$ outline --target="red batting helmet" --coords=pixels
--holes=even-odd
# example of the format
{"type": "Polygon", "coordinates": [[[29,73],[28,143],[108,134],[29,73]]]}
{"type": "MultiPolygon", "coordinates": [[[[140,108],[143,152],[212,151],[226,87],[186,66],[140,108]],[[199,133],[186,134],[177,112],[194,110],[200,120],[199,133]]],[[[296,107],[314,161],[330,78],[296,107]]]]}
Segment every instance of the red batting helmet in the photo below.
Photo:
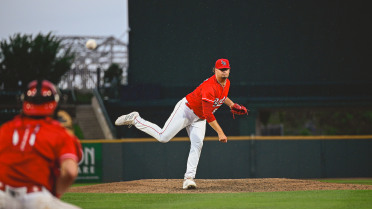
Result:
{"type": "Polygon", "coordinates": [[[30,82],[26,91],[21,97],[23,104],[23,113],[30,116],[47,116],[53,114],[58,104],[59,100],[59,94],[57,89],[54,84],[46,80],[35,80],[30,82]]]}

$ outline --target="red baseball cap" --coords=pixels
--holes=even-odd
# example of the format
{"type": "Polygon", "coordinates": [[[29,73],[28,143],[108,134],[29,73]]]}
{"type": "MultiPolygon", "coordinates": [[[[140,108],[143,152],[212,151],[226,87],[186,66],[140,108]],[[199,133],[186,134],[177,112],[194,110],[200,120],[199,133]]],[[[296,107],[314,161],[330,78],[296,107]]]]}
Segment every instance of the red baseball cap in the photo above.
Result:
{"type": "Polygon", "coordinates": [[[230,69],[230,67],[229,60],[225,59],[218,59],[215,64],[215,68],[218,69],[223,69],[225,68],[230,69]]]}

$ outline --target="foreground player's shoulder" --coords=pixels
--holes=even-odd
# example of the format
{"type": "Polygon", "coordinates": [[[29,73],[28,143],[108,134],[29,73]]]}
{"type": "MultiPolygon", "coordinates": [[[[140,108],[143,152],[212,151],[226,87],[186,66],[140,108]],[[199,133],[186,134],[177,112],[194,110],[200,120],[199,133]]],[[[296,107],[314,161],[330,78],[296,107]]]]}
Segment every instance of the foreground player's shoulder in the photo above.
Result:
{"type": "Polygon", "coordinates": [[[48,117],[47,119],[46,117],[45,123],[54,128],[58,129],[63,128],[63,127],[59,121],[55,119],[48,117]]]}
{"type": "Polygon", "coordinates": [[[14,121],[12,120],[10,121],[8,121],[2,124],[0,124],[0,129],[2,129],[7,128],[13,124],[14,124],[14,121]]]}
{"type": "Polygon", "coordinates": [[[75,135],[74,135],[67,130],[59,121],[51,118],[48,118],[46,121],[47,125],[48,124],[52,130],[61,135],[66,136],[66,135],[70,137],[75,137],[75,135]]]}
{"type": "Polygon", "coordinates": [[[13,131],[13,129],[22,125],[23,124],[22,119],[19,114],[13,118],[13,119],[6,122],[2,124],[0,124],[0,130],[6,130],[13,131]]]}
{"type": "Polygon", "coordinates": [[[12,121],[8,121],[4,123],[5,124],[0,125],[0,142],[3,136],[4,135],[11,134],[11,131],[12,133],[14,128],[10,128],[12,127],[14,122],[12,121]]]}

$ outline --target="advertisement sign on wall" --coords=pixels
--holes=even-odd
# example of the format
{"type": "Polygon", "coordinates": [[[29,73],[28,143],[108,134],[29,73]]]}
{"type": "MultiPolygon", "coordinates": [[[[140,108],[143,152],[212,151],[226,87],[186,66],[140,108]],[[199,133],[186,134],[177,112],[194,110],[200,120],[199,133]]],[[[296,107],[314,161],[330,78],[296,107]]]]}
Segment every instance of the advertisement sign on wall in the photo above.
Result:
{"type": "Polygon", "coordinates": [[[100,143],[82,143],[83,154],[83,158],[82,159],[79,163],[79,174],[77,178],[77,182],[102,182],[102,144],[100,143]]]}

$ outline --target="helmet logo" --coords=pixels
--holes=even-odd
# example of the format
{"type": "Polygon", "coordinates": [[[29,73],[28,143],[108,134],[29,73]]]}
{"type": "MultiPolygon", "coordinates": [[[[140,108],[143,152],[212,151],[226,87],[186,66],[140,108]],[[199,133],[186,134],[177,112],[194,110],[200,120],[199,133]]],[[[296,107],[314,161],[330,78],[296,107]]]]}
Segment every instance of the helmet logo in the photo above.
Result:
{"type": "Polygon", "coordinates": [[[36,93],[36,89],[31,89],[33,90],[28,90],[27,92],[27,96],[29,96],[30,97],[35,95],[36,93]]]}
{"type": "Polygon", "coordinates": [[[43,96],[52,96],[52,92],[49,90],[42,92],[43,96]]]}

